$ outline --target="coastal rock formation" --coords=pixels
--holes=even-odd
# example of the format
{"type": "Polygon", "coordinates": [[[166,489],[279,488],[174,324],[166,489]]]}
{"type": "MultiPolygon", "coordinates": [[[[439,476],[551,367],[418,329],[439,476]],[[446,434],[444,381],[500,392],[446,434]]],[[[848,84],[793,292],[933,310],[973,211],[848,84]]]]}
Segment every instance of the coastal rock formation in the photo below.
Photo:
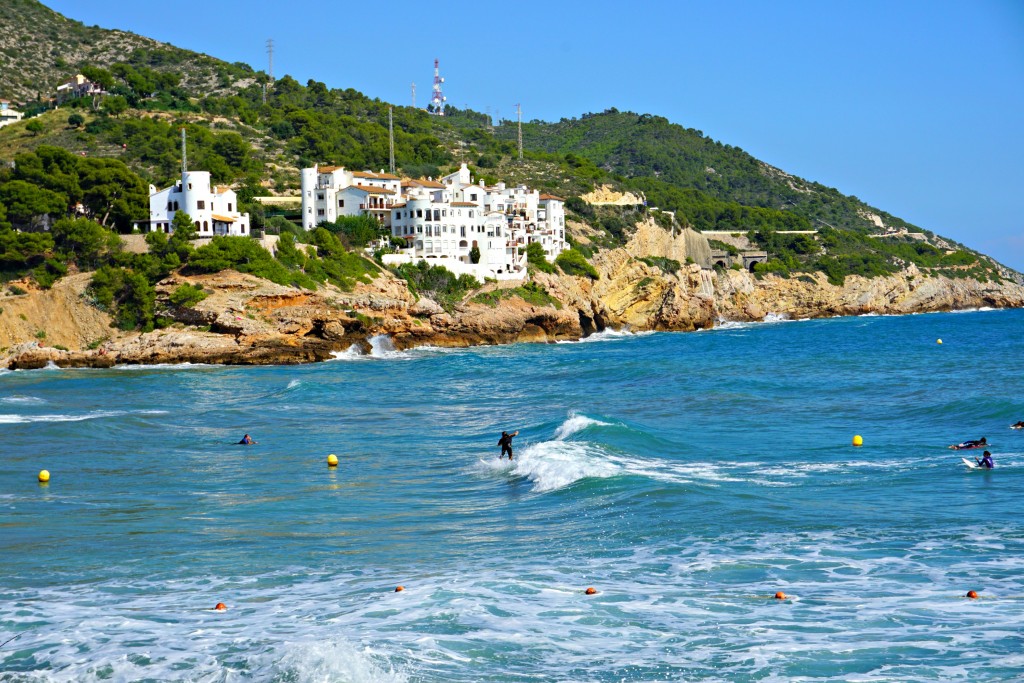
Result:
{"type": "Polygon", "coordinates": [[[926,275],[914,268],[884,278],[847,277],[843,287],[830,284],[822,273],[783,278],[770,274],[759,277],[745,271],[713,271],[687,261],[708,247],[702,235],[687,230],[674,235],[650,221],[641,224],[625,247],[598,252],[592,260],[600,278],[535,273],[533,280],[558,301],[558,305],[528,303],[515,293],[518,283],[489,283],[484,290],[511,289],[495,306],[468,300],[447,311],[435,300],[413,296],[404,281],[386,272],[347,293],[329,285],[314,292],[276,284],[234,271],[198,276],[173,275],[158,285],[158,315],[174,323],[149,333],[124,332],[111,327],[111,317],[91,304],[86,290],[91,274],[77,274],[59,280],[51,290],[41,290],[26,282],[0,295],[0,367],[35,369],[52,363],[62,367],[107,367],[118,364],[197,363],[238,364],[284,364],[323,361],[354,346],[369,353],[373,336],[387,335],[398,350],[421,345],[460,346],[577,339],[606,328],[686,331],[710,327],[722,320],[758,321],[771,314],[800,318],[870,313],[904,313],[982,307],[1024,307],[1024,286],[1007,281],[997,283],[926,275]],[[185,282],[202,287],[208,296],[190,308],[171,305],[167,296],[185,282]]]}
{"type": "Polygon", "coordinates": [[[971,279],[953,279],[943,276],[926,276],[913,267],[899,273],[885,277],[867,278],[849,275],[842,286],[831,285],[823,273],[802,275],[797,278],[783,278],[769,274],[759,280],[752,274],[742,271],[718,272],[715,293],[716,307],[721,318],[732,320],[759,320],[769,313],[785,315],[794,318],[824,317],[870,313],[895,314],[942,311],[983,307],[1003,308],[1024,306],[1024,287],[1012,282],[981,282],[971,279]]]}

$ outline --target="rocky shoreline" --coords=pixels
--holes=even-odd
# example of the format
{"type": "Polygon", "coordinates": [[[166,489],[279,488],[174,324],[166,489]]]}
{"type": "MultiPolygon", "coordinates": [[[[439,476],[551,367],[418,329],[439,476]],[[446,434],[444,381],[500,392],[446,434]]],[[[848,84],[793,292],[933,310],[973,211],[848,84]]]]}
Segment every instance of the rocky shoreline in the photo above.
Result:
{"type": "MultiPolygon", "coordinates": [[[[494,306],[467,300],[449,312],[432,300],[413,296],[404,283],[387,272],[347,293],[328,286],[315,292],[286,287],[233,271],[195,277],[173,276],[158,285],[158,302],[184,281],[201,285],[210,295],[193,308],[165,308],[160,314],[176,321],[172,326],[148,333],[123,332],[110,327],[110,317],[87,302],[84,294],[91,275],[86,273],[65,277],[51,289],[0,297],[0,368],[33,369],[55,364],[60,367],[111,367],[115,365],[197,363],[255,365],[309,363],[329,360],[354,347],[369,353],[371,337],[387,335],[398,350],[427,345],[448,347],[575,340],[605,329],[688,331],[712,327],[723,321],[759,321],[770,315],[805,318],[866,314],[901,314],[979,308],[1024,307],[1024,286],[1007,281],[996,283],[924,275],[914,267],[885,278],[848,277],[842,288],[830,284],[822,273],[791,278],[768,275],[758,278],[745,271],[711,271],[691,263],[670,274],[638,259],[652,254],[682,262],[700,243],[687,231],[675,236],[649,223],[641,226],[626,247],[601,252],[592,260],[600,279],[537,273],[533,279],[562,304],[537,306],[512,295],[494,306]]],[[[498,283],[487,283],[485,291],[501,287],[498,283]]]]}

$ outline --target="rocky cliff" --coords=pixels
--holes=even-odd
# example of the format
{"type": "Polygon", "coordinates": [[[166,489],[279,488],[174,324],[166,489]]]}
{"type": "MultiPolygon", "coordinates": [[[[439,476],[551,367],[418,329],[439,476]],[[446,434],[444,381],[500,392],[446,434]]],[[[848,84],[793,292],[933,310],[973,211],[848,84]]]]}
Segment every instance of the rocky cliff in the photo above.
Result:
{"type": "Polygon", "coordinates": [[[16,283],[28,292],[0,294],[0,367],[37,368],[52,362],[62,367],[193,362],[232,364],[280,364],[322,361],[353,348],[369,352],[371,337],[387,334],[398,349],[422,345],[461,346],[575,339],[609,327],[639,330],[691,330],[711,327],[721,320],[756,321],[770,314],[800,318],[869,313],[905,313],[981,307],[1024,307],[1024,286],[1004,281],[1000,283],[927,276],[913,267],[892,276],[867,279],[851,275],[841,287],[830,284],[822,274],[785,278],[738,271],[712,271],[685,262],[707,246],[706,239],[689,231],[673,235],[650,222],[641,224],[625,247],[601,252],[592,259],[601,277],[596,279],[537,273],[533,279],[562,305],[534,305],[512,295],[496,306],[465,301],[450,313],[429,299],[413,297],[403,281],[387,273],[346,293],[329,286],[314,292],[275,284],[233,271],[195,277],[173,276],[158,285],[158,302],[185,281],[200,285],[211,295],[191,308],[178,308],[164,302],[161,314],[176,321],[170,327],[144,334],[111,329],[109,316],[90,304],[86,291],[88,273],[64,278],[50,290],[31,289],[30,282],[16,283]],[[681,265],[670,273],[639,259],[650,256],[672,259],[681,265]]]}

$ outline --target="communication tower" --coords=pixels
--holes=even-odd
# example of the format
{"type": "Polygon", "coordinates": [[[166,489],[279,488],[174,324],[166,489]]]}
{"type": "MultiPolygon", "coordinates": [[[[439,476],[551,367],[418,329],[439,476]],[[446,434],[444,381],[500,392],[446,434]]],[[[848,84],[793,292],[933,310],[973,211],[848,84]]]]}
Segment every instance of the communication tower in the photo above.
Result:
{"type": "Polygon", "coordinates": [[[442,88],[445,79],[439,76],[439,60],[435,58],[435,69],[431,103],[428,111],[433,114],[440,116],[444,116],[444,104],[447,98],[443,95],[442,88]]]}
{"type": "Polygon", "coordinates": [[[268,58],[268,73],[270,80],[273,81],[273,38],[268,38],[266,42],[268,58]]]}
{"type": "Polygon", "coordinates": [[[411,82],[411,92],[412,106],[415,110],[416,106],[416,86],[415,82],[411,82]]]}
{"type": "Polygon", "coordinates": [[[184,175],[188,170],[187,165],[188,167],[186,148],[186,131],[185,127],[182,127],[180,133],[181,131],[181,146],[182,168],[182,174],[184,175]]]}

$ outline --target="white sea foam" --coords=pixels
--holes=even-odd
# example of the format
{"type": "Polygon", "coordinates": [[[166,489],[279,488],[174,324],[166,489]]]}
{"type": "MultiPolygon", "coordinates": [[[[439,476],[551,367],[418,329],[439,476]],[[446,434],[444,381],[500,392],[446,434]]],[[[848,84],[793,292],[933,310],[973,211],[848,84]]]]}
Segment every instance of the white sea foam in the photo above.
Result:
{"type": "Polygon", "coordinates": [[[651,330],[634,332],[627,325],[620,329],[607,328],[584,337],[577,340],[558,340],[555,344],[571,344],[601,342],[613,341],[628,338],[647,336],[655,334],[657,331],[651,330]]]}
{"type": "Polygon", "coordinates": [[[0,402],[11,404],[37,404],[46,403],[45,399],[31,396],[11,396],[0,398],[0,402]]]}
{"type": "Polygon", "coordinates": [[[562,489],[586,478],[605,478],[614,476],[620,472],[620,467],[609,461],[606,453],[600,448],[589,443],[554,440],[529,445],[516,456],[515,465],[512,472],[517,475],[527,477],[533,484],[533,491],[541,493],[562,489]]]}
{"type": "Polygon", "coordinates": [[[364,359],[366,357],[361,347],[357,344],[352,344],[349,348],[343,351],[332,351],[331,354],[334,361],[347,361],[364,359]]]}
{"type": "Polygon", "coordinates": [[[338,351],[332,352],[333,360],[342,361],[365,360],[406,360],[412,358],[409,352],[397,351],[389,335],[382,334],[371,337],[367,340],[370,346],[370,352],[366,354],[360,345],[354,344],[344,351],[338,351]]]}
{"type": "Polygon", "coordinates": [[[215,364],[183,362],[181,363],[151,364],[121,364],[113,366],[114,370],[131,371],[178,370],[209,368],[216,368],[221,367],[215,364]]]}
{"type": "Polygon", "coordinates": [[[112,411],[95,411],[83,414],[20,415],[16,414],[0,414],[0,424],[14,424],[44,422],[48,423],[67,422],[74,422],[122,416],[132,414],[148,415],[161,414],[167,414],[167,410],[141,410],[131,411],[116,410],[112,411]]]}
{"type": "Polygon", "coordinates": [[[297,387],[302,384],[301,380],[295,379],[290,381],[286,387],[286,391],[297,387]]]}
{"type": "Polygon", "coordinates": [[[16,647],[36,662],[24,680],[70,681],[125,680],[267,680],[380,682],[481,680],[481,672],[526,665],[536,680],[607,679],[652,680],[847,680],[856,667],[856,680],[1012,680],[1024,662],[1011,648],[1024,615],[1024,557],[1007,552],[968,553],[975,545],[961,547],[961,560],[948,553],[946,536],[930,538],[915,529],[887,534],[885,547],[903,550],[880,554],[876,534],[836,531],[795,533],[727,532],[712,538],[692,536],[680,527],[678,537],[652,545],[638,544],[610,558],[604,553],[581,554],[553,547],[527,560],[509,561],[499,553],[457,565],[391,568],[310,572],[292,571],[236,579],[203,575],[157,583],[109,580],[23,590],[5,618],[12,632],[20,632],[16,647]],[[964,600],[964,577],[999,576],[982,588],[982,600],[964,600]],[[221,599],[229,604],[226,613],[208,609],[221,599]],[[790,600],[772,600],[775,590],[785,590],[790,600]],[[588,584],[599,589],[594,597],[581,594],[588,584]],[[407,588],[400,594],[391,590],[399,579],[407,588]],[[978,624],[984,624],[985,638],[978,640],[978,624]]]}
{"type": "Polygon", "coordinates": [[[603,422],[571,411],[567,420],[562,423],[556,430],[555,435],[555,439],[560,441],[566,439],[576,433],[592,426],[609,426],[609,423],[603,422]]]}

